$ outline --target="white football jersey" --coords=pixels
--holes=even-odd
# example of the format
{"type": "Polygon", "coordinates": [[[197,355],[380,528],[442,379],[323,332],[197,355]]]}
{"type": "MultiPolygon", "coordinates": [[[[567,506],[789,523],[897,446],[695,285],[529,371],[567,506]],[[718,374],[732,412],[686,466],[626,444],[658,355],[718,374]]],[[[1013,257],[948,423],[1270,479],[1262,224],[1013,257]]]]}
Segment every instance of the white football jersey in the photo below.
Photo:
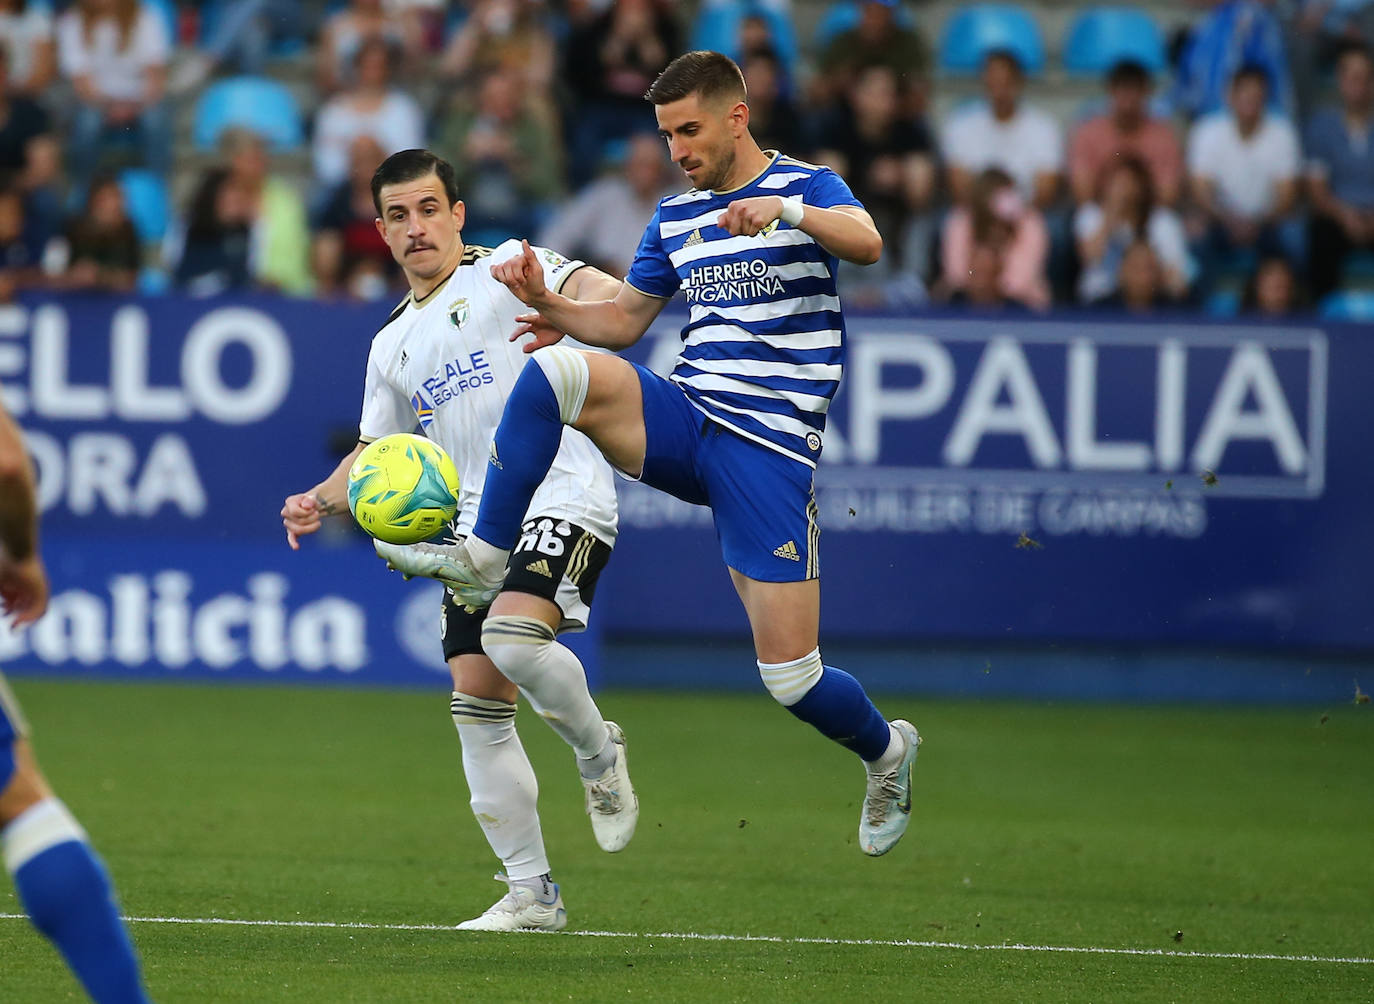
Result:
{"type": "MultiPolygon", "coordinates": [[[[515,381],[530,358],[510,336],[516,326],[515,316],[530,310],[491,274],[491,266],[522,253],[521,243],[511,240],[494,249],[468,245],[454,274],[419,302],[408,295],[373,339],[367,367],[359,438],[366,442],[397,432],[420,430],[446,450],[456,465],[461,484],[457,530],[466,536],[475,523],[494,436],[515,381]]],[[[617,533],[616,495],[610,466],[586,435],[566,427],[552,468],[533,496],[526,518],[549,515],[580,525],[610,545],[617,533]]],[[[542,261],[548,287],[556,292],[581,263],[544,248],[533,248],[542,261]]]]}

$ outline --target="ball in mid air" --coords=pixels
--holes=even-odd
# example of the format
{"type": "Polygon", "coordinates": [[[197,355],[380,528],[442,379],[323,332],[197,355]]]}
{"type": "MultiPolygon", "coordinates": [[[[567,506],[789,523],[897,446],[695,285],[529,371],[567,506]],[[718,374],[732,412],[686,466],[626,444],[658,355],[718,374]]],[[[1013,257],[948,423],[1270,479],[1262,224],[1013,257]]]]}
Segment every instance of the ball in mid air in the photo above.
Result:
{"type": "Polygon", "coordinates": [[[367,445],[348,472],[348,507],[360,527],[374,538],[393,544],[411,544],[437,536],[455,516],[460,481],[453,461],[438,444],[424,437],[408,433],[398,433],[383,437],[367,445]]]}

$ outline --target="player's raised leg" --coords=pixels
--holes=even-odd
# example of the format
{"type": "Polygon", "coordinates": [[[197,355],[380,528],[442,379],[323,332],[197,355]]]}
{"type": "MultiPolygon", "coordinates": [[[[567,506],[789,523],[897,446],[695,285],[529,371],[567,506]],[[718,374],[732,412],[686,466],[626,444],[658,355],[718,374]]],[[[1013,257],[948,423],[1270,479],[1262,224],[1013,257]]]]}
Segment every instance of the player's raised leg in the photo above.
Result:
{"type": "Polygon", "coordinates": [[[869,776],[860,823],[860,848],[873,857],[888,852],[905,832],[910,817],[912,774],[920,739],[914,727],[904,720],[886,721],[855,678],[843,670],[824,665],[819,652],[819,578],[790,582],[763,582],[748,577],[732,568],[730,574],[751,622],[760,675],[771,695],[794,715],[860,756],[869,776]]]}
{"type": "Polygon", "coordinates": [[[94,1002],[146,1002],[137,957],[119,912],[109,876],[79,823],[49,788],[38,769],[27,742],[9,728],[17,722],[17,706],[4,692],[4,681],[0,677],[0,730],[11,734],[0,738],[0,835],[6,868],[13,878],[20,901],[35,927],[56,946],[94,1002]]]}
{"type": "MultiPolygon", "coordinates": [[[[515,727],[517,690],[481,652],[467,652],[448,659],[455,686],[449,708],[461,742],[463,770],[469,788],[471,808],[491,848],[502,863],[509,891],[483,914],[459,925],[462,930],[560,930],[567,922],[560,888],[552,880],[537,810],[538,783],[515,727]]],[[[446,639],[450,631],[464,634],[445,603],[446,639]]]]}
{"type": "Polygon", "coordinates": [[[611,464],[629,474],[638,475],[646,452],[639,375],[632,365],[618,357],[555,345],[538,350],[522,371],[510,395],[495,436],[478,519],[465,547],[475,572],[486,583],[499,580],[537,486],[543,481],[558,451],[566,424],[588,435],[611,464]]]}

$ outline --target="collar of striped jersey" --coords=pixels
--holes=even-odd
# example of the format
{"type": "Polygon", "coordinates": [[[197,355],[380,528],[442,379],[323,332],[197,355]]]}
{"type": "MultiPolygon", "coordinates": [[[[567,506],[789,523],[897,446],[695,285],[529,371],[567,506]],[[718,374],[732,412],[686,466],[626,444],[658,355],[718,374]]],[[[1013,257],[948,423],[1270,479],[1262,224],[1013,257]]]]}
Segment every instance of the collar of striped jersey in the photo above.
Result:
{"type": "Polygon", "coordinates": [[[769,157],[768,163],[760,171],[745,182],[733,188],[722,190],[711,190],[711,195],[726,195],[741,191],[754,184],[775,165],[781,155],[777,150],[764,151],[769,157]]]}

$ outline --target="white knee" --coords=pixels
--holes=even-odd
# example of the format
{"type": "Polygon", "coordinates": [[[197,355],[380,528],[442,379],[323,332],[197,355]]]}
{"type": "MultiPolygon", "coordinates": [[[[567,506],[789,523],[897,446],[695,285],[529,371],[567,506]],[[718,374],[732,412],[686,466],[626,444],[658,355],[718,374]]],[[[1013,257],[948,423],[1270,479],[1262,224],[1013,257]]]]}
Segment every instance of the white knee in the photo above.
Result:
{"type": "Polygon", "coordinates": [[[559,405],[561,422],[570,425],[577,421],[586,399],[589,381],[589,367],[582,352],[565,346],[552,345],[533,353],[533,360],[539,365],[552,388],[559,405]]]}
{"type": "Polygon", "coordinates": [[[514,615],[487,616],[483,624],[481,638],[483,650],[507,679],[523,689],[529,690],[532,684],[537,687],[542,664],[555,641],[555,631],[538,618],[514,615]]]}
{"type": "Polygon", "coordinates": [[[798,659],[779,664],[758,663],[760,674],[765,686],[773,697],[781,704],[789,707],[799,702],[820,681],[824,668],[817,648],[808,654],[798,659]]]}

